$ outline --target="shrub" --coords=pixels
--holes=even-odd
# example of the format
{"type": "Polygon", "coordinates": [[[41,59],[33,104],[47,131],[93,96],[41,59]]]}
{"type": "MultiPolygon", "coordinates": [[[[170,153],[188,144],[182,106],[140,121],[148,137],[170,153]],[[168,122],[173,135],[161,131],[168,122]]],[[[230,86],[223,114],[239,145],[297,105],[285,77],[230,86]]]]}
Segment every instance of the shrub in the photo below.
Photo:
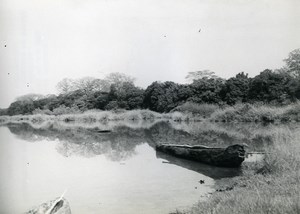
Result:
{"type": "Polygon", "coordinates": [[[38,114],[53,115],[53,112],[51,110],[47,109],[38,109],[40,108],[36,109],[32,112],[34,116],[35,115],[38,114]]]}
{"type": "Polygon", "coordinates": [[[81,112],[77,106],[67,107],[63,105],[60,105],[60,106],[54,109],[53,110],[53,114],[56,115],[71,114],[77,114],[81,113],[81,112]]]}
{"type": "Polygon", "coordinates": [[[185,113],[190,113],[204,117],[208,117],[219,108],[217,105],[211,104],[199,104],[191,102],[188,102],[173,109],[171,112],[177,111],[185,113]]]}

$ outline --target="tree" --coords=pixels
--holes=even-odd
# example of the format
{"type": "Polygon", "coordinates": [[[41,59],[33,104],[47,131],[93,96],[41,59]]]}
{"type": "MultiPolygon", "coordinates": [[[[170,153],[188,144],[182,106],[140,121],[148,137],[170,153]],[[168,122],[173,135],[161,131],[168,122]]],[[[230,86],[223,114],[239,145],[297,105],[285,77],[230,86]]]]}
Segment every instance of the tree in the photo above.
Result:
{"type": "Polygon", "coordinates": [[[143,92],[145,91],[135,86],[134,85],[134,78],[128,75],[116,72],[115,73],[111,73],[104,78],[105,83],[110,87],[110,90],[108,94],[109,102],[105,108],[108,109],[112,109],[119,108],[130,109],[139,108],[142,106],[143,96],[143,92]]]}
{"type": "Polygon", "coordinates": [[[101,79],[97,79],[92,77],[84,77],[82,78],[73,80],[73,79],[64,78],[63,80],[58,83],[56,87],[60,94],[66,94],[76,90],[80,90],[84,92],[87,95],[91,93],[92,92],[100,91],[107,92],[109,91],[109,83],[106,81],[101,79]]]}
{"type": "Polygon", "coordinates": [[[109,94],[106,92],[95,92],[94,96],[95,98],[95,100],[94,107],[98,109],[104,110],[107,105],[108,104],[110,100],[109,99],[109,94]]]}
{"type": "Polygon", "coordinates": [[[34,101],[44,98],[44,96],[40,94],[31,93],[29,94],[23,95],[16,98],[16,101],[34,101]]]}
{"type": "Polygon", "coordinates": [[[123,101],[125,101],[127,106],[128,106],[128,109],[138,109],[142,107],[144,96],[144,90],[140,88],[133,85],[133,83],[127,82],[128,83],[124,83],[120,94],[121,94],[120,99],[123,101]]]}
{"type": "Polygon", "coordinates": [[[48,109],[52,111],[54,109],[58,107],[59,107],[61,100],[58,98],[64,97],[61,95],[57,96],[52,96],[45,99],[45,105],[42,107],[38,107],[41,109],[48,109]]]}
{"type": "Polygon", "coordinates": [[[58,90],[59,94],[65,94],[75,90],[75,87],[74,80],[67,78],[65,78],[59,82],[58,83],[56,86],[57,90],[58,90]]]}
{"type": "Polygon", "coordinates": [[[35,108],[32,100],[25,100],[23,101],[18,101],[11,103],[11,104],[8,109],[7,113],[10,115],[14,115],[23,114],[23,115],[28,114],[32,114],[32,112],[35,108]]]}
{"type": "Polygon", "coordinates": [[[205,78],[206,79],[213,79],[218,78],[213,71],[205,70],[201,70],[203,71],[188,72],[188,74],[185,78],[188,82],[192,82],[196,80],[205,78]]]}
{"type": "Polygon", "coordinates": [[[7,115],[8,115],[8,109],[0,109],[0,116],[7,115]]]}
{"type": "Polygon", "coordinates": [[[112,86],[111,84],[111,89],[108,95],[110,102],[109,107],[106,108],[115,108],[134,109],[141,108],[143,103],[144,95],[144,90],[140,88],[133,85],[133,83],[127,82],[128,83],[123,83],[121,87],[117,88],[114,84],[112,86]]]}
{"type": "Polygon", "coordinates": [[[220,92],[221,97],[223,101],[230,105],[233,105],[239,102],[246,102],[247,100],[249,90],[250,78],[248,78],[248,74],[244,74],[244,72],[242,72],[231,78],[226,81],[220,92]]]}
{"type": "Polygon", "coordinates": [[[58,96],[58,102],[55,108],[56,108],[61,105],[63,105],[67,107],[71,107],[75,105],[79,107],[81,109],[85,109],[85,105],[84,101],[86,98],[86,94],[81,90],[76,90],[67,94],[63,94],[58,96]]]}
{"type": "Polygon", "coordinates": [[[273,102],[278,103],[285,103],[289,100],[294,100],[296,95],[297,89],[293,91],[292,88],[294,87],[292,83],[294,79],[293,77],[286,73],[276,73],[269,69],[265,69],[265,70],[255,77],[251,81],[249,89],[249,98],[253,101],[273,102]]]}
{"type": "Polygon", "coordinates": [[[154,111],[161,112],[167,112],[171,110],[183,102],[183,97],[187,95],[183,93],[182,86],[173,82],[168,81],[163,83],[157,82],[152,83],[150,86],[148,86],[145,92],[145,97],[143,103],[144,103],[144,107],[154,111]]]}
{"type": "Polygon", "coordinates": [[[110,88],[110,87],[109,83],[105,80],[101,79],[94,79],[93,84],[93,92],[101,91],[102,92],[109,92],[110,88]]]}
{"type": "Polygon", "coordinates": [[[11,103],[8,109],[7,110],[7,114],[11,115],[24,114],[32,114],[32,111],[35,109],[43,106],[42,102],[46,97],[42,95],[38,94],[30,93],[32,94],[28,94],[21,96],[17,97],[15,102],[11,103]]]}
{"type": "Polygon", "coordinates": [[[190,85],[192,93],[188,100],[189,101],[197,103],[205,103],[218,104],[222,102],[222,100],[220,96],[220,92],[223,86],[224,82],[222,79],[218,78],[211,78],[209,79],[205,78],[201,78],[203,79],[194,80],[194,82],[190,85]]]}
{"type": "Polygon", "coordinates": [[[132,77],[128,75],[122,73],[116,72],[115,72],[107,75],[104,79],[104,81],[106,81],[109,86],[114,84],[117,90],[125,83],[129,83],[134,84],[135,78],[132,77]]]}
{"type": "Polygon", "coordinates": [[[284,70],[288,73],[294,77],[300,77],[300,49],[296,49],[289,53],[288,58],[284,59],[284,61],[286,64],[286,66],[282,69],[284,70]]]}
{"type": "Polygon", "coordinates": [[[91,77],[84,77],[75,81],[75,86],[76,90],[80,90],[84,92],[87,95],[91,94],[92,92],[101,91],[105,91],[107,92],[109,88],[108,85],[107,81],[99,79],[98,79],[91,77]]]}

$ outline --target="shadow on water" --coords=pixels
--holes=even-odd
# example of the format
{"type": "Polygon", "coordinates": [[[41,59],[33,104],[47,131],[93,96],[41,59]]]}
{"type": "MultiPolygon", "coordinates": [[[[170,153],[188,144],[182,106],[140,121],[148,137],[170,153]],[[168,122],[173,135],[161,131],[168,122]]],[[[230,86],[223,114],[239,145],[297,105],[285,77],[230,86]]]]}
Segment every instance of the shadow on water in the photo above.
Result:
{"type": "Polygon", "coordinates": [[[212,166],[205,164],[200,163],[193,161],[188,160],[175,157],[158,151],[156,153],[156,157],[160,159],[166,160],[168,161],[163,161],[163,163],[168,164],[170,164],[182,167],[199,173],[212,178],[215,179],[219,179],[227,177],[234,177],[242,174],[242,172],[240,168],[228,168],[212,166]]]}

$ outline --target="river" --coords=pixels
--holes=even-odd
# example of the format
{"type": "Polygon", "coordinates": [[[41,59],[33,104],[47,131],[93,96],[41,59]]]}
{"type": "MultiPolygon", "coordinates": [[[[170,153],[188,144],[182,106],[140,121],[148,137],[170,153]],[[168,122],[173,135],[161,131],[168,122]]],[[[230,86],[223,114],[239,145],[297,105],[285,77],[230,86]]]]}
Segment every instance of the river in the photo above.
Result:
{"type": "MultiPolygon", "coordinates": [[[[107,213],[111,214],[118,213],[130,214],[141,213],[167,213],[180,209],[187,209],[200,200],[205,200],[215,189],[214,184],[219,179],[241,175],[242,169],[231,169],[214,167],[172,157],[155,151],[156,143],[199,144],[224,147],[236,143],[247,143],[251,151],[262,151],[272,143],[272,131],[274,127],[255,125],[247,126],[207,124],[199,123],[188,124],[182,123],[158,122],[141,126],[111,125],[106,125],[111,132],[101,133],[98,124],[87,125],[64,123],[64,124],[52,122],[40,125],[23,123],[17,124],[8,124],[0,126],[0,213],[23,213],[42,203],[57,198],[66,190],[64,197],[69,201],[73,213],[107,213]],[[200,180],[205,180],[201,185],[200,180]]],[[[255,161],[252,156],[248,161],[255,161]]]]}

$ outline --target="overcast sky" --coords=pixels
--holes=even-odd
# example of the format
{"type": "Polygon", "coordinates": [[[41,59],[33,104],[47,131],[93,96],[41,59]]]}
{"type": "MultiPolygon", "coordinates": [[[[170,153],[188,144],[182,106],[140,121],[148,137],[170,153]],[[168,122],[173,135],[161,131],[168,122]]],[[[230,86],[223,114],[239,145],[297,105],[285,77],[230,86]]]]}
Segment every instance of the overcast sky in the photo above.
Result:
{"type": "Polygon", "coordinates": [[[0,0],[0,108],[9,106],[16,96],[31,93],[38,93],[45,94],[56,93],[55,85],[63,78],[78,78],[86,76],[101,78],[111,72],[122,72],[136,77],[136,85],[146,87],[154,81],[173,81],[184,84],[187,72],[208,69],[213,71],[220,77],[229,78],[242,71],[246,72],[253,77],[266,68],[274,69],[283,66],[283,59],[287,57],[289,52],[300,47],[300,0],[151,0],[0,0]]]}

